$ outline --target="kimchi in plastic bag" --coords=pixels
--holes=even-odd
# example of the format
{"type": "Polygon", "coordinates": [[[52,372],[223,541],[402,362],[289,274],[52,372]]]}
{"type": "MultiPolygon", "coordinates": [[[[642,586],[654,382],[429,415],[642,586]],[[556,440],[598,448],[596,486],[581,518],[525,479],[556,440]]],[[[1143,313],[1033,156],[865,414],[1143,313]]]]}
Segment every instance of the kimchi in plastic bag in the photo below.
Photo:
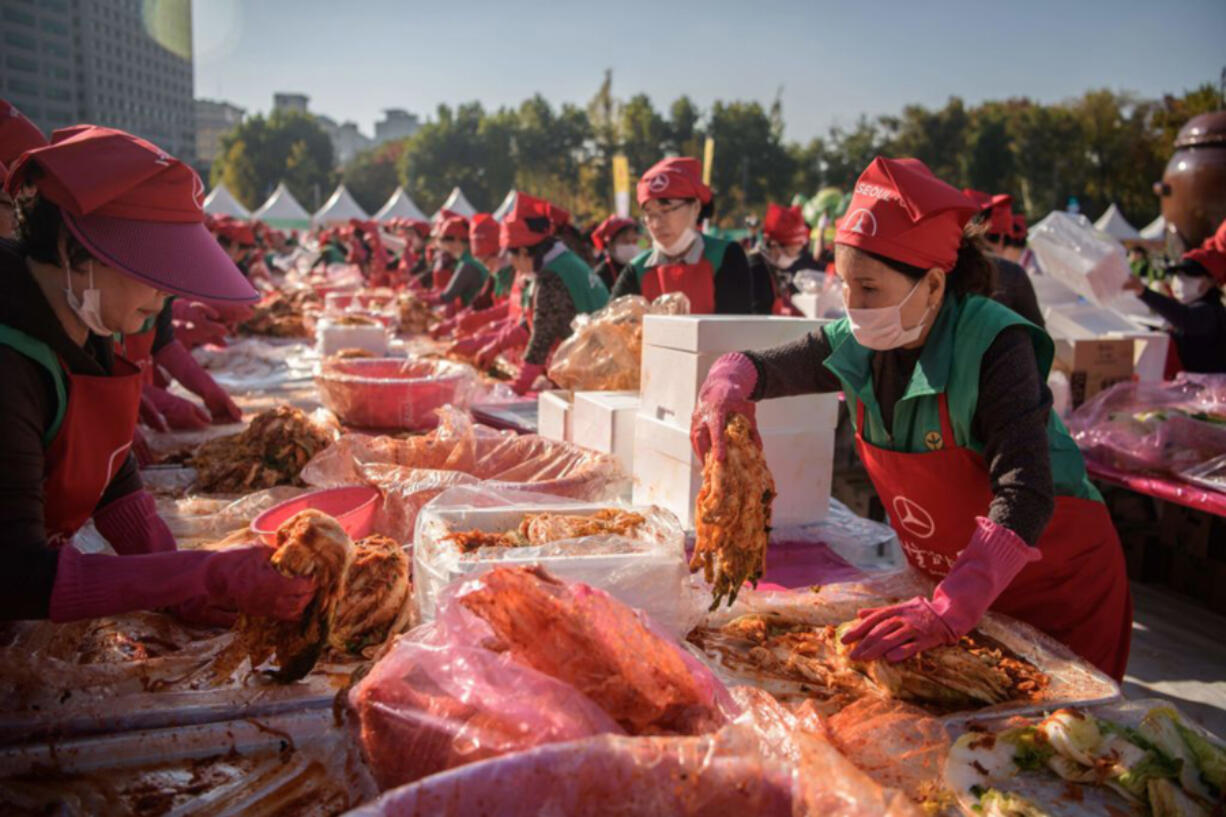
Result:
{"type": "Polygon", "coordinates": [[[616,298],[596,313],[580,315],[572,323],[573,334],[559,345],[552,357],[548,371],[549,378],[561,388],[580,391],[638,391],[640,379],[643,316],[647,314],[676,315],[690,314],[688,298],[682,293],[668,293],[649,303],[643,296],[633,295],[616,298]]]}
{"type": "Polygon", "coordinates": [[[466,413],[451,406],[439,410],[439,428],[423,436],[406,439],[349,433],[308,463],[301,473],[303,481],[318,488],[365,483],[380,488],[385,498],[374,527],[384,534],[403,541],[411,540],[418,510],[448,487],[484,482],[495,488],[524,489],[577,499],[598,501],[621,496],[629,480],[615,457],[535,435],[518,436],[512,431],[499,431],[474,423],[466,413]]]}

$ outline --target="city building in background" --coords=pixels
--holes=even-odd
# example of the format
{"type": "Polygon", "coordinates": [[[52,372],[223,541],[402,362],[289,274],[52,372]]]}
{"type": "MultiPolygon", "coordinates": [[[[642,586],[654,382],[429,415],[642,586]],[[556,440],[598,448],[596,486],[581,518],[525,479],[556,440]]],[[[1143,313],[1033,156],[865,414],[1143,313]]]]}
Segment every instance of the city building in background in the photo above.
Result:
{"type": "Polygon", "coordinates": [[[384,119],[375,123],[375,138],[370,138],[360,131],[358,125],[351,121],[340,123],[326,115],[312,113],[309,109],[309,96],[300,93],[278,92],[274,94],[273,111],[294,111],[311,115],[328,136],[333,146],[335,162],[339,165],[347,164],[359,153],[386,142],[409,137],[422,126],[418,116],[400,108],[384,109],[384,119]]]}
{"type": "Polygon", "coordinates": [[[221,137],[235,129],[243,120],[246,110],[227,102],[202,99],[196,99],[195,104],[196,142],[196,157],[198,168],[206,179],[210,167],[221,151],[221,137]]]}
{"type": "Polygon", "coordinates": [[[0,0],[0,93],[49,135],[54,129],[85,122],[122,129],[152,141],[176,157],[195,163],[196,137],[193,83],[191,0],[162,0],[156,4],[130,0],[0,0]]]}
{"type": "Polygon", "coordinates": [[[274,112],[283,111],[294,111],[305,114],[308,113],[309,96],[303,94],[278,92],[274,94],[274,104],[273,108],[274,112]]]}
{"type": "Polygon", "coordinates": [[[397,108],[384,109],[384,119],[375,123],[375,143],[378,144],[410,137],[421,127],[420,117],[405,110],[397,108]]]}

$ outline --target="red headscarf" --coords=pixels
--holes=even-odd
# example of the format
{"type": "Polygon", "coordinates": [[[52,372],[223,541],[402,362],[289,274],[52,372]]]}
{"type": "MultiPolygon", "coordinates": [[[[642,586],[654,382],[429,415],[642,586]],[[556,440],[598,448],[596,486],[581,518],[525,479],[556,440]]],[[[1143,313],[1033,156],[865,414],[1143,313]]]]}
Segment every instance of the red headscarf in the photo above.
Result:
{"type": "Polygon", "coordinates": [[[487,257],[497,255],[499,251],[499,225],[492,215],[485,213],[479,213],[474,215],[469,225],[469,239],[471,253],[477,257],[487,257]]]}
{"type": "Polygon", "coordinates": [[[768,205],[763,224],[763,235],[766,239],[775,241],[785,246],[805,243],[809,240],[810,230],[805,221],[800,207],[785,207],[772,203],[768,205]]]}
{"type": "Polygon", "coordinates": [[[500,245],[503,250],[534,246],[555,233],[558,228],[569,222],[569,213],[545,201],[519,192],[511,212],[505,217],[500,226],[500,245]]]}
{"type": "Polygon", "coordinates": [[[435,235],[440,238],[459,238],[467,241],[469,234],[469,225],[467,220],[462,216],[453,214],[440,222],[435,229],[435,235]]]}
{"type": "Polygon", "coordinates": [[[964,226],[978,208],[966,195],[934,176],[924,163],[916,159],[889,159],[877,157],[857,180],[850,204],[836,235],[835,243],[855,247],[921,268],[938,267],[949,272],[955,265],[964,226]]]}
{"type": "Polygon", "coordinates": [[[614,215],[610,215],[591,232],[591,240],[597,252],[603,252],[620,232],[627,229],[637,228],[638,224],[635,220],[614,215]]]}
{"type": "Polygon", "coordinates": [[[702,182],[701,165],[697,159],[686,157],[671,157],[662,160],[651,167],[638,182],[636,190],[638,204],[641,206],[651,199],[697,199],[704,205],[710,202],[712,197],[712,190],[702,182]]]}
{"type": "MultiPolygon", "coordinates": [[[[0,99],[0,165],[12,167],[21,154],[28,150],[47,145],[48,141],[44,134],[16,108],[5,100],[0,99]]],[[[0,178],[1,184],[4,178],[0,178]]]]}
{"type": "Polygon", "coordinates": [[[1028,228],[1027,221],[1024,214],[1020,213],[1014,213],[1012,221],[1012,236],[1015,241],[1025,241],[1028,235],[1028,228]]]}

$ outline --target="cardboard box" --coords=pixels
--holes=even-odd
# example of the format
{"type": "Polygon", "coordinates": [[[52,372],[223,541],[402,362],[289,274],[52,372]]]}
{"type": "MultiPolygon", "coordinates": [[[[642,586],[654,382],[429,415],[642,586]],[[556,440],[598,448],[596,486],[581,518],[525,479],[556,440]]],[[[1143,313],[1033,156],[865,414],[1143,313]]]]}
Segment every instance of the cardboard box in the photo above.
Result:
{"type": "Polygon", "coordinates": [[[1073,341],[1057,340],[1055,367],[1068,375],[1073,409],[1107,388],[1117,383],[1132,379],[1134,374],[1134,341],[1130,339],[1087,339],[1073,341]]]}
{"type": "Polygon", "coordinates": [[[633,474],[634,426],[640,403],[639,393],[635,392],[575,392],[571,415],[571,442],[580,446],[616,456],[621,462],[627,474],[633,474]]]}
{"type": "Polygon", "coordinates": [[[538,434],[549,439],[567,442],[571,441],[571,422],[573,406],[573,392],[566,390],[542,391],[538,396],[538,434]]]}
{"type": "MultiPolygon", "coordinates": [[[[641,401],[640,413],[688,429],[699,391],[709,370],[723,352],[697,353],[663,347],[647,346],[642,352],[641,401]]],[[[838,394],[802,395],[758,402],[756,415],[760,430],[777,429],[831,429],[837,424],[838,394]]]]}
{"type": "MultiPolygon", "coordinates": [[[[762,432],[764,450],[778,493],[772,507],[772,523],[777,526],[806,524],[819,521],[827,515],[830,495],[833,453],[833,428],[819,430],[762,432]]],[[[688,431],[641,414],[636,419],[634,442],[634,477],[633,500],[635,504],[656,504],[671,510],[688,530],[694,527],[694,504],[701,486],[701,464],[691,449],[688,431]]]]}
{"type": "Polygon", "coordinates": [[[657,346],[693,352],[718,353],[769,348],[793,341],[810,332],[817,331],[828,321],[802,318],[748,315],[646,315],[644,321],[643,346],[657,346]]]}

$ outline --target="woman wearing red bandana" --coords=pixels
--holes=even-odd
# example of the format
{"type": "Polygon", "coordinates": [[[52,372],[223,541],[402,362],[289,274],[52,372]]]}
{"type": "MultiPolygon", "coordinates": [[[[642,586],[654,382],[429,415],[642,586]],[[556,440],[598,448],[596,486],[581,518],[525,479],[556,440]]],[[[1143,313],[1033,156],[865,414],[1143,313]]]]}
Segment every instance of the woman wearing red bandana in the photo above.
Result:
{"type": "Polygon", "coordinates": [[[762,228],[762,240],[760,248],[749,254],[748,262],[754,289],[754,313],[796,316],[801,313],[791,304],[791,296],[798,291],[792,281],[797,273],[808,270],[818,275],[824,275],[809,251],[810,229],[803,217],[800,207],[783,207],[773,203],[768,206],[762,228]]]}
{"type": "Polygon", "coordinates": [[[113,334],[135,332],[161,311],[169,295],[222,303],[250,302],[257,295],[204,226],[202,183],[192,170],[149,143],[122,132],[92,125],[58,130],[49,145],[27,151],[13,164],[5,187],[18,203],[18,241],[0,241],[0,367],[6,387],[0,391],[0,528],[4,531],[0,557],[0,619],[50,618],[61,621],[112,615],[134,610],[168,608],[197,623],[227,624],[237,612],[291,619],[300,614],[313,594],[311,583],[283,577],[269,564],[271,548],[251,547],[218,552],[180,551],[144,489],[130,451],[144,379],[137,365],[114,353],[113,334]],[[118,555],[84,554],[74,546],[73,536],[90,518],[118,555]]]}
{"type": "Polygon", "coordinates": [[[578,314],[593,312],[605,306],[609,298],[608,291],[588,265],[557,238],[557,232],[569,222],[569,214],[547,202],[521,193],[500,227],[500,247],[508,254],[516,275],[508,301],[508,317],[483,334],[469,340],[464,348],[470,353],[475,346],[478,367],[489,368],[501,352],[526,346],[520,372],[511,387],[519,394],[525,394],[545,371],[550,356],[557,345],[571,334],[571,323],[578,314]]]}
{"type": "Polygon", "coordinates": [[[691,314],[750,314],[753,310],[753,291],[746,256],[739,244],[700,234],[698,225],[712,210],[712,191],[701,180],[701,169],[697,160],[685,156],[663,159],[648,170],[638,182],[636,195],[653,247],[630,260],[612,290],[612,298],[639,293],[651,301],[665,293],[682,292],[689,298],[691,314]]]}
{"type": "Polygon", "coordinates": [[[971,220],[984,231],[983,239],[995,270],[994,283],[991,293],[992,298],[1013,310],[1030,322],[1041,328],[1045,328],[1045,324],[1032,283],[1025,269],[1007,256],[1014,231],[1014,217],[1012,211],[1012,197],[1006,194],[989,195],[972,189],[964,189],[963,193],[980,207],[980,212],[971,220]]]}
{"type": "Polygon", "coordinates": [[[594,271],[608,289],[612,290],[626,265],[640,254],[639,240],[640,236],[638,223],[632,219],[610,215],[591,232],[591,242],[599,257],[594,271]]]}
{"type": "Polygon", "coordinates": [[[988,609],[1026,621],[1057,638],[1116,679],[1123,677],[1130,643],[1131,603],[1120,542],[1100,496],[1087,478],[1081,455],[1052,409],[1046,382],[1054,351],[1050,337],[1012,311],[985,297],[992,276],[989,263],[963,228],[978,209],[966,196],[938,179],[919,160],[877,158],[861,176],[835,239],[837,266],[849,315],[792,344],[769,350],[728,355],[716,362],[703,386],[692,423],[694,448],[723,456],[720,432],[730,411],[753,415],[754,401],[803,393],[843,391],[852,414],[859,452],[912,565],[938,581],[933,595],[861,613],[859,625],[845,635],[855,658],[897,661],[968,634],[988,609]]]}

